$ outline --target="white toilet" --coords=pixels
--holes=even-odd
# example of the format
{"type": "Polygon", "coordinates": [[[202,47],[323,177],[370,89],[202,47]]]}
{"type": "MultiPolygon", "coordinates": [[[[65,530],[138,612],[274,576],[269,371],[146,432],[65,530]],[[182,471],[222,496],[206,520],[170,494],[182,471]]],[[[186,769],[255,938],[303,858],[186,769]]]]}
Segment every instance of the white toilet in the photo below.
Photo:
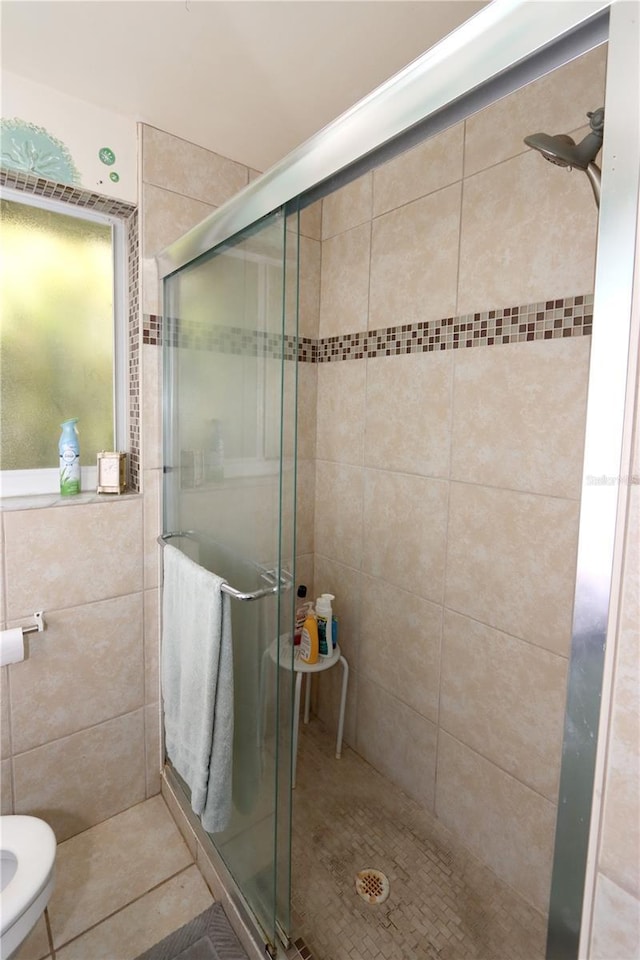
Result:
{"type": "Polygon", "coordinates": [[[0,960],[8,960],[28,935],[47,906],[53,889],[56,840],[53,831],[47,823],[34,816],[0,816],[0,960]]]}

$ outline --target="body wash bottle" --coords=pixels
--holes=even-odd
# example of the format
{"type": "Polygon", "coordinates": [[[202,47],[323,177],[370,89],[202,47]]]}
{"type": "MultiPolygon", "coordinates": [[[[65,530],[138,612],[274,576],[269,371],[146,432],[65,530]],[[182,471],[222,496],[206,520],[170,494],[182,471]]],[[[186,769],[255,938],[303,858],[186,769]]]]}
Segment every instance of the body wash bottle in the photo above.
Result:
{"type": "Polygon", "coordinates": [[[316,600],[316,612],[318,623],[319,653],[321,657],[328,658],[333,657],[332,628],[332,602],[336,596],[329,594],[324,594],[316,600]]]}

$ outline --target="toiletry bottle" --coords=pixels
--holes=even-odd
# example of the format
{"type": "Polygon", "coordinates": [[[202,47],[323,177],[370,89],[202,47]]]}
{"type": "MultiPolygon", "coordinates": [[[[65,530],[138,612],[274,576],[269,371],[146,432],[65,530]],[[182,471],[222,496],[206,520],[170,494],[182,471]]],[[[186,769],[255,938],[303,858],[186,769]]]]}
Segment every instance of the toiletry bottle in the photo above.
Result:
{"type": "Polygon", "coordinates": [[[315,615],[312,613],[307,616],[302,629],[299,650],[299,657],[302,662],[310,664],[315,664],[318,660],[319,653],[318,632],[318,625],[315,615]]]}
{"type": "Polygon", "coordinates": [[[298,601],[296,605],[295,616],[294,646],[299,645],[303,626],[308,615],[313,612],[313,603],[306,600],[307,593],[307,589],[306,585],[302,584],[298,588],[297,593],[298,601]]]}
{"type": "Polygon", "coordinates": [[[79,440],[76,426],[78,419],[74,418],[64,421],[61,425],[62,430],[59,441],[60,491],[63,496],[72,495],[80,493],[80,469],[79,440]]]}
{"type": "Polygon", "coordinates": [[[319,653],[321,657],[330,658],[333,654],[332,631],[332,602],[336,596],[329,594],[324,594],[316,600],[316,613],[318,625],[319,653]]]}

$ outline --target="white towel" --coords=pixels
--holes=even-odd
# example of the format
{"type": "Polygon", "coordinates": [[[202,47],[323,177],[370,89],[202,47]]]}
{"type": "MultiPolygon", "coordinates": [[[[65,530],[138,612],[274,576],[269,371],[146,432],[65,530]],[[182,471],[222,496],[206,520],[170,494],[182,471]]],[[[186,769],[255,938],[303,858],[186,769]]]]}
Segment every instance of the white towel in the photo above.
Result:
{"type": "Polygon", "coordinates": [[[233,656],[231,634],[230,597],[221,590],[224,580],[206,570],[170,544],[163,548],[164,569],[161,680],[164,705],[166,751],[174,767],[190,788],[192,809],[199,816],[205,830],[212,833],[225,830],[231,813],[233,726],[233,656]]]}

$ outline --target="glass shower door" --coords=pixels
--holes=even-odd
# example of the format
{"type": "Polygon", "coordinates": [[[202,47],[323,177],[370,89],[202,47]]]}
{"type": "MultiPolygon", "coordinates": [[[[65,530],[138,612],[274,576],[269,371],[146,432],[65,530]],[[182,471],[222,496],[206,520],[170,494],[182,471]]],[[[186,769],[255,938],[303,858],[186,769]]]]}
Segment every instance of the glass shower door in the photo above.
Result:
{"type": "Polygon", "coordinates": [[[231,599],[234,678],[233,810],[228,827],[210,838],[269,945],[289,931],[290,867],[292,673],[291,629],[293,610],[295,483],[295,422],[297,294],[297,235],[280,211],[165,279],[164,313],[167,330],[164,338],[165,436],[164,532],[187,534],[171,542],[241,592],[262,594],[256,600],[231,599]]]}

